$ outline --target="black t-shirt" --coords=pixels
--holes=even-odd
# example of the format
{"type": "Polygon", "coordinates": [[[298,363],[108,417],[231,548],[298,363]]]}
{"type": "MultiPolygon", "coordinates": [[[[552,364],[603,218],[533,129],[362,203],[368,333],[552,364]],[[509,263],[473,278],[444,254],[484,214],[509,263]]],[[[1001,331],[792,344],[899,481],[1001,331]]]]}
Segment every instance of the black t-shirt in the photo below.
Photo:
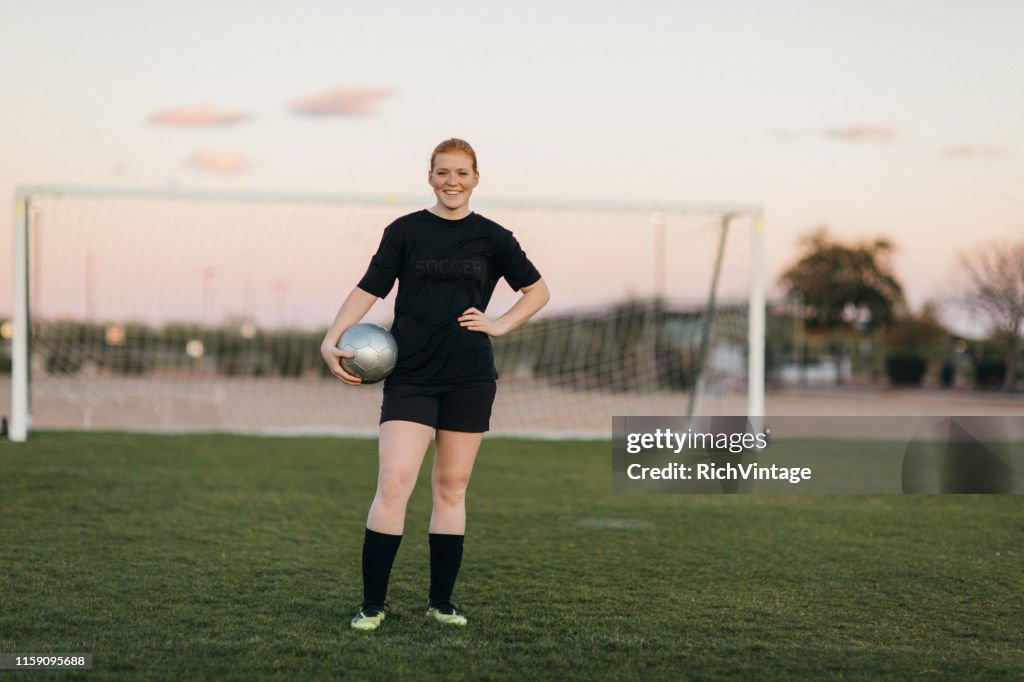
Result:
{"type": "Polygon", "coordinates": [[[457,318],[470,306],[485,311],[499,278],[504,277],[514,290],[536,283],[541,277],[511,232],[493,221],[473,212],[459,220],[444,219],[425,209],[397,219],[385,229],[381,243],[358,287],[371,294],[382,298],[388,295],[397,278],[399,284],[392,332],[398,344],[398,362],[387,382],[426,384],[464,383],[497,378],[489,335],[461,327],[457,318]]]}

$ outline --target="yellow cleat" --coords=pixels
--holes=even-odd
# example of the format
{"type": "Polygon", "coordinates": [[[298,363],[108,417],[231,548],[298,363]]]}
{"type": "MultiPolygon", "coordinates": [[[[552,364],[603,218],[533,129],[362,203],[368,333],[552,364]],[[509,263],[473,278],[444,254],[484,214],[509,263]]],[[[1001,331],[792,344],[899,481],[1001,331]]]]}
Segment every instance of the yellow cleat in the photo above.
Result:
{"type": "Polygon", "coordinates": [[[357,615],[351,620],[351,628],[358,630],[369,631],[377,629],[381,624],[385,618],[388,607],[383,604],[373,605],[365,604],[357,615]]]}
{"type": "Polygon", "coordinates": [[[450,602],[441,602],[428,607],[426,615],[440,623],[447,625],[462,626],[467,626],[467,620],[465,616],[457,613],[450,602]]]}

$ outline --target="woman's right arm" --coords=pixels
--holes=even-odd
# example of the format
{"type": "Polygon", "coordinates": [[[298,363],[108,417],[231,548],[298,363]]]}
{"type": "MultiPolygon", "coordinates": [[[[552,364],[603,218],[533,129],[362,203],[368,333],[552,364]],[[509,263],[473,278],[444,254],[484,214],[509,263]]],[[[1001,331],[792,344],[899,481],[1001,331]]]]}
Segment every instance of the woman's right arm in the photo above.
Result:
{"type": "Polygon", "coordinates": [[[355,385],[362,383],[361,379],[345,371],[341,364],[341,358],[353,358],[354,354],[337,349],[337,345],[344,331],[359,322],[379,298],[358,287],[354,287],[339,309],[334,321],[324,337],[321,347],[321,355],[333,374],[346,384],[355,385]]]}

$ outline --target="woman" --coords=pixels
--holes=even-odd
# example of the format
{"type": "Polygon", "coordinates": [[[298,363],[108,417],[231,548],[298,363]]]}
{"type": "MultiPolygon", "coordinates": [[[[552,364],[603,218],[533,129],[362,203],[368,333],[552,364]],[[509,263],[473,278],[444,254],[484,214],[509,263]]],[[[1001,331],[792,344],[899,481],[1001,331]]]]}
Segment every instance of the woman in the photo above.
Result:
{"type": "Polygon", "coordinates": [[[403,535],[406,506],[431,439],[437,441],[431,481],[433,501],[429,530],[431,580],[427,615],[443,624],[465,626],[466,618],[452,607],[451,596],[462,558],[466,520],[465,493],[483,434],[488,428],[497,379],[490,339],[515,329],[542,308],[550,298],[546,285],[509,230],[469,209],[469,200],[479,181],[476,154],[467,142],[452,138],[435,147],[427,176],[437,200],[433,207],[401,217],[388,226],[364,276],[344,301],[320,349],[333,374],[348,385],[362,383],[340,365],[341,358],[351,356],[335,347],[345,329],[359,322],[378,298],[386,297],[397,279],[399,286],[392,329],[400,351],[396,368],[385,381],[380,423],[378,483],[368,516],[362,553],[364,601],[351,626],[360,630],[375,630],[385,617],[385,598],[392,565],[403,535]],[[505,314],[492,320],[483,314],[500,277],[523,294],[505,314]]]}

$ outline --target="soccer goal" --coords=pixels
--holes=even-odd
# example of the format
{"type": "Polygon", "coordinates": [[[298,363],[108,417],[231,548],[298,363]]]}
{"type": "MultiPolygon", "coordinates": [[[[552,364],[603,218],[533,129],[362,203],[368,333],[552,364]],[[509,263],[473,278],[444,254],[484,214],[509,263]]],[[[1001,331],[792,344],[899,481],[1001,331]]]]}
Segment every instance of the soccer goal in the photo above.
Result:
{"type": "MultiPolygon", "coordinates": [[[[15,203],[12,307],[3,345],[10,358],[10,406],[10,438],[23,441],[31,428],[329,434],[374,434],[379,415],[380,385],[348,388],[329,375],[319,356],[319,344],[342,299],[362,275],[386,225],[400,215],[428,206],[430,200],[44,188],[19,189],[15,203]]],[[[554,294],[550,303],[532,322],[493,342],[500,380],[491,431],[496,434],[562,437],[610,437],[613,415],[762,415],[764,410],[764,303],[761,212],[750,206],[629,205],[494,201],[476,197],[473,208],[513,231],[554,294]]],[[[501,281],[487,312],[500,315],[517,296],[501,281]]],[[[372,309],[365,320],[390,325],[394,293],[372,309]]]]}

